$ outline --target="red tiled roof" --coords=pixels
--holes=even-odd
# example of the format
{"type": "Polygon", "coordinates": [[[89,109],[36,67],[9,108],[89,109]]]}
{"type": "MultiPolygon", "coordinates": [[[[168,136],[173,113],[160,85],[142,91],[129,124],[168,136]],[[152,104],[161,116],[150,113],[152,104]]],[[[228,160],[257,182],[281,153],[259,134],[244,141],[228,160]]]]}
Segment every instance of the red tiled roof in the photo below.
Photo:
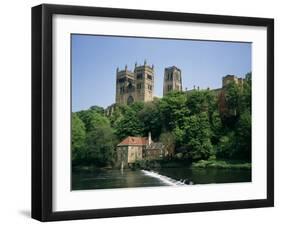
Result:
{"type": "Polygon", "coordinates": [[[135,137],[129,136],[122,141],[122,142],[117,145],[117,146],[128,145],[144,145],[148,144],[148,138],[146,137],[135,137]]]}

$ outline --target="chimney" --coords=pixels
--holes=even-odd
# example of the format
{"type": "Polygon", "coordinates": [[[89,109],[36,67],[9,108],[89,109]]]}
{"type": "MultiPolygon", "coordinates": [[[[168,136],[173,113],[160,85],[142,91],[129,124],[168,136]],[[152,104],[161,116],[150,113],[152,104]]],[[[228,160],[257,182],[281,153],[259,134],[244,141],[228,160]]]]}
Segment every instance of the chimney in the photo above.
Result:
{"type": "Polygon", "coordinates": [[[149,132],[148,135],[148,145],[150,145],[152,141],[151,138],[151,132],[149,132]]]}

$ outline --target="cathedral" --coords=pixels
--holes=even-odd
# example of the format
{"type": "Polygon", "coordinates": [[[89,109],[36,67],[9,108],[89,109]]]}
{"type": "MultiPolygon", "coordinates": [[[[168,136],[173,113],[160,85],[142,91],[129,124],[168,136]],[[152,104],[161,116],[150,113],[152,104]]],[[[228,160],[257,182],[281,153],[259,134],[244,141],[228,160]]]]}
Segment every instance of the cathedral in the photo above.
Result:
{"type": "MultiPolygon", "coordinates": [[[[135,64],[134,70],[128,70],[127,64],[123,70],[116,69],[116,92],[115,103],[109,106],[105,110],[105,114],[110,115],[115,111],[116,104],[129,105],[135,102],[146,102],[153,101],[154,97],[154,82],[155,80],[154,65],[148,65],[145,60],[143,65],[139,65],[135,64]]],[[[163,80],[163,96],[172,91],[183,91],[182,82],[182,74],[180,69],[175,66],[171,66],[164,69],[163,80]]],[[[215,89],[211,89],[219,98],[219,102],[222,106],[224,95],[224,90],[227,85],[232,82],[242,87],[245,79],[234,75],[227,75],[222,78],[222,87],[215,89]]],[[[189,90],[185,89],[185,92],[191,92],[195,90],[195,85],[194,88],[189,90]]],[[[200,89],[198,85],[197,90],[200,89]]]]}
{"type": "MultiPolygon", "coordinates": [[[[133,71],[128,69],[127,64],[124,70],[119,70],[119,68],[116,69],[116,98],[115,102],[118,104],[123,104],[128,105],[134,102],[142,101],[145,102],[152,101],[154,96],[154,65],[148,65],[145,60],[143,65],[138,65],[136,63],[133,71]]],[[[181,70],[174,66],[165,68],[164,72],[163,95],[165,95],[171,91],[182,91],[182,85],[181,70]]]]}

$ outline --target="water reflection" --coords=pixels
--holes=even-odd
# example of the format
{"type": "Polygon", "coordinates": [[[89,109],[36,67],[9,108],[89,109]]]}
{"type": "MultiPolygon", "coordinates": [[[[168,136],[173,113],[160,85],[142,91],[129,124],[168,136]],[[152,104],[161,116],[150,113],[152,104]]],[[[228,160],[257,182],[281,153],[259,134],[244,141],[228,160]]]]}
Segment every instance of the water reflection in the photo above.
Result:
{"type": "MultiPolygon", "coordinates": [[[[158,178],[149,176],[140,170],[132,171],[133,170],[124,169],[123,172],[119,170],[79,170],[75,169],[72,174],[72,190],[95,189],[120,188],[141,187],[166,186],[170,186],[168,184],[162,181],[158,178]]],[[[227,169],[195,169],[187,168],[181,167],[183,168],[165,168],[154,170],[161,175],[166,176],[173,179],[177,181],[190,181],[194,184],[224,183],[245,182],[251,182],[251,170],[227,169]]]]}

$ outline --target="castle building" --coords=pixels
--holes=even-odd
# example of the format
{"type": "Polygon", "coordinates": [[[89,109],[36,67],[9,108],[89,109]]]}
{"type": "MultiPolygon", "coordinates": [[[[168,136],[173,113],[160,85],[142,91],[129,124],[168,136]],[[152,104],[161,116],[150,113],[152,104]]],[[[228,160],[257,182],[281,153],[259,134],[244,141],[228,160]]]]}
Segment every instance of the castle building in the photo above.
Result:
{"type": "Polygon", "coordinates": [[[145,102],[153,100],[154,84],[154,66],[147,65],[145,60],[144,65],[137,66],[139,65],[135,64],[134,71],[129,71],[126,65],[124,70],[119,71],[119,68],[117,68],[116,73],[116,104],[123,104],[128,105],[134,103],[132,102],[141,101],[145,102]]]}
{"type": "Polygon", "coordinates": [[[223,83],[222,86],[224,88],[229,84],[232,82],[236,83],[238,85],[242,86],[244,82],[244,79],[236,76],[234,75],[227,75],[223,77],[222,82],[223,83]]]}
{"type": "Polygon", "coordinates": [[[163,92],[163,96],[167,94],[168,92],[173,91],[182,91],[182,83],[181,70],[178,68],[174,66],[166,68],[165,67],[164,75],[163,92]]]}
{"type": "Polygon", "coordinates": [[[239,86],[241,88],[243,88],[243,84],[244,84],[245,80],[244,78],[238,77],[234,75],[227,75],[222,78],[222,87],[218,93],[218,105],[219,111],[221,115],[226,115],[231,116],[229,115],[236,116],[237,114],[237,113],[236,109],[229,109],[227,105],[226,98],[226,90],[227,86],[233,82],[239,86]]]}

